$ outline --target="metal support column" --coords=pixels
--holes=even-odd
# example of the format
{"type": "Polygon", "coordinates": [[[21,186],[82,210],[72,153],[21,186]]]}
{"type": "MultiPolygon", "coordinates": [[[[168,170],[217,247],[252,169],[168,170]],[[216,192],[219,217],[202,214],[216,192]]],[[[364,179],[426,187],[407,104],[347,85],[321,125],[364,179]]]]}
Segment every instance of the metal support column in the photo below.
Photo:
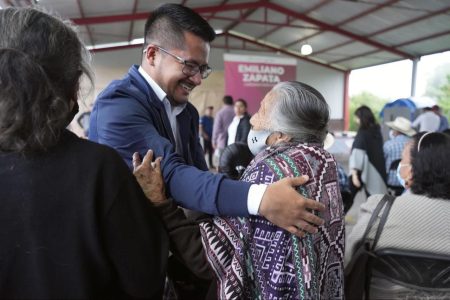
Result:
{"type": "Polygon", "coordinates": [[[413,97],[414,97],[416,92],[417,68],[418,63],[420,59],[421,58],[414,58],[416,59],[412,60],[412,69],[411,86],[411,91],[410,96],[413,97]]]}

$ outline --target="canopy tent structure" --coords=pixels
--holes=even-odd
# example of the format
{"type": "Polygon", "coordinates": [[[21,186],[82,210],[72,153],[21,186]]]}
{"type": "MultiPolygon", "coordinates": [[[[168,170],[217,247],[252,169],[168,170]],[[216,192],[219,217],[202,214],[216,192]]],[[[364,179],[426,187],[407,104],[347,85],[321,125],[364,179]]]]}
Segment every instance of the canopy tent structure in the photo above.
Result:
{"type": "MultiPolygon", "coordinates": [[[[415,95],[415,80],[418,62],[422,56],[450,50],[450,1],[446,0],[262,0],[255,1],[236,0],[185,0],[172,2],[185,5],[195,10],[208,20],[218,35],[211,47],[225,49],[230,53],[237,50],[248,50],[253,52],[270,51],[285,55],[343,73],[345,77],[344,84],[344,109],[348,103],[348,78],[351,70],[407,59],[414,62],[411,73],[411,96],[415,95]],[[301,47],[305,44],[311,45],[313,52],[309,55],[301,55],[301,47]]],[[[39,4],[47,9],[55,11],[79,25],[82,38],[93,52],[116,50],[142,46],[144,23],[150,11],[167,1],[153,0],[95,0],[0,0],[0,7],[39,4]]]]}
{"type": "MultiPolygon", "coordinates": [[[[411,99],[405,98],[403,99],[398,99],[388,103],[384,105],[384,106],[380,112],[380,117],[385,121],[393,121],[388,116],[385,120],[385,113],[400,109],[405,111],[405,115],[404,115],[407,119],[412,120],[415,118],[416,114],[417,107],[415,103],[411,99]]],[[[389,115],[393,115],[390,112],[389,115]]]]}

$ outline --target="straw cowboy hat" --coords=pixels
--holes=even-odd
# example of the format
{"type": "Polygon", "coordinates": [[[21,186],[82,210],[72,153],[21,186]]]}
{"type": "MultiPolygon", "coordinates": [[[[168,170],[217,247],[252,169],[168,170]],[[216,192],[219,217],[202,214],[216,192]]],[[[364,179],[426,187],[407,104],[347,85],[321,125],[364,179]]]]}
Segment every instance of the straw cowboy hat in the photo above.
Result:
{"type": "Polygon", "coordinates": [[[396,117],[395,121],[387,122],[385,124],[392,129],[402,133],[409,136],[413,136],[417,132],[412,128],[411,123],[411,121],[403,117],[396,117]]]}

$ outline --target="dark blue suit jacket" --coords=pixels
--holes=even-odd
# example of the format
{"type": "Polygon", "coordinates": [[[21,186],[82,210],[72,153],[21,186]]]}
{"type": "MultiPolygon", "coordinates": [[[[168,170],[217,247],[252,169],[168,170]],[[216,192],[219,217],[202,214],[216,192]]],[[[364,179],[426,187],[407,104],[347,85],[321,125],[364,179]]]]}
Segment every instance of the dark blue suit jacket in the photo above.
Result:
{"type": "Polygon", "coordinates": [[[139,152],[143,157],[148,149],[153,149],[155,157],[163,156],[162,169],[167,191],[183,207],[215,215],[242,216],[248,216],[247,197],[250,184],[226,179],[221,175],[208,173],[203,151],[199,143],[198,132],[198,112],[192,104],[188,103],[184,111],[177,116],[183,148],[183,158],[176,153],[173,146],[175,142],[169,121],[163,105],[144,78],[139,73],[137,65],[131,67],[128,73],[123,79],[114,81],[98,96],[91,114],[90,122],[89,139],[96,142],[110,146],[116,149],[131,169],[133,152],[139,152]]]}

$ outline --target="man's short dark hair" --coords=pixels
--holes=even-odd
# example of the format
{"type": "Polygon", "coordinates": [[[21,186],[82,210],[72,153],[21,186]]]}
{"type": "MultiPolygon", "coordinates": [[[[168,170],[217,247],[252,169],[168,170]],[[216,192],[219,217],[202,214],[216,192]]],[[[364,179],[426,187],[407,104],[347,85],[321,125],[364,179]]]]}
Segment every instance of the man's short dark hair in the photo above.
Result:
{"type": "Polygon", "coordinates": [[[225,95],[223,98],[223,103],[226,105],[231,105],[233,104],[233,100],[232,96],[228,95],[225,95]]]}
{"type": "Polygon", "coordinates": [[[148,46],[148,44],[155,43],[159,46],[171,49],[176,48],[181,50],[184,46],[184,32],[190,32],[201,38],[206,42],[212,42],[215,38],[215,31],[209,24],[209,23],[193,10],[180,4],[164,4],[151,13],[150,17],[146,20],[144,36],[145,38],[144,47],[148,46]]]}
{"type": "Polygon", "coordinates": [[[413,176],[411,187],[412,192],[419,195],[425,195],[431,198],[441,198],[450,200],[450,137],[445,134],[437,132],[428,133],[422,132],[413,137],[413,145],[411,148],[411,160],[413,176]],[[417,148],[420,140],[420,149],[417,148]]]}

